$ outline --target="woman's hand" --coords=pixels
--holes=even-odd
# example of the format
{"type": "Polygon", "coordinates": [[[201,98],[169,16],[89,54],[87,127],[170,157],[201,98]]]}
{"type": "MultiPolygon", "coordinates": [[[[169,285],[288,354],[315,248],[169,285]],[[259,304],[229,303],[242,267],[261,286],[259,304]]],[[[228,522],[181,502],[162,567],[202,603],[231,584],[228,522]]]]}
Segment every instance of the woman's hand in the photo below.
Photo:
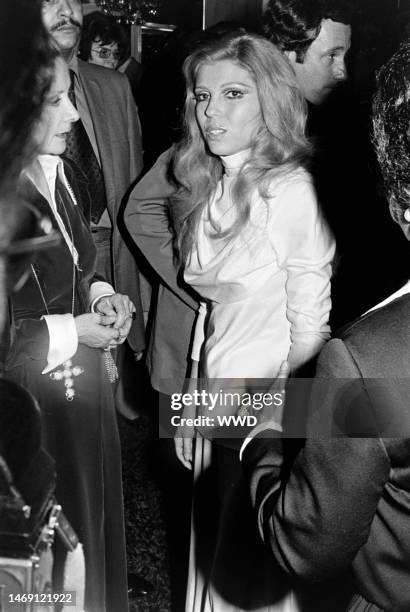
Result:
{"type": "Polygon", "coordinates": [[[179,428],[174,439],[176,454],[178,458],[187,469],[192,470],[193,450],[193,437],[187,437],[183,431],[179,431],[183,428],[179,428]]]}
{"type": "Polygon", "coordinates": [[[74,318],[78,337],[78,342],[86,345],[92,348],[100,348],[105,349],[116,345],[119,338],[119,330],[111,326],[115,323],[116,315],[103,315],[96,313],[87,313],[74,318]]]}
{"type": "MultiPolygon", "coordinates": [[[[178,427],[174,437],[175,448],[177,457],[186,468],[192,470],[193,462],[193,440],[195,436],[195,427],[191,425],[187,425],[186,419],[194,419],[196,415],[196,407],[185,405],[182,412],[181,423],[183,424],[178,427]]],[[[186,390],[187,394],[192,394],[197,387],[198,370],[199,366],[198,362],[193,360],[191,366],[191,374],[188,386],[186,390]]]]}
{"type": "Polygon", "coordinates": [[[192,469],[193,455],[193,439],[195,436],[195,429],[193,425],[186,424],[188,419],[194,419],[196,415],[196,410],[194,406],[185,406],[182,412],[181,420],[182,424],[177,429],[174,439],[176,453],[178,458],[187,469],[192,469]]]}

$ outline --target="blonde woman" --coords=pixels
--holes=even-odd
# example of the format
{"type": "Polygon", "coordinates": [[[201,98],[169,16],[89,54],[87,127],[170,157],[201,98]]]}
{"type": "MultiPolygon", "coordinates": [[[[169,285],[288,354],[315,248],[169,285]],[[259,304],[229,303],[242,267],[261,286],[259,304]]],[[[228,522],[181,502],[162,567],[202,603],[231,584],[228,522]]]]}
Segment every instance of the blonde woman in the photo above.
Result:
{"type": "MultiPolygon", "coordinates": [[[[329,337],[330,281],[334,242],[320,212],[311,178],[307,170],[311,149],[305,135],[306,108],[291,67],[281,53],[268,41],[256,35],[232,34],[203,46],[185,60],[184,71],[186,81],[185,136],[174,151],[171,168],[176,191],[172,199],[171,213],[175,230],[178,255],[185,279],[203,299],[196,326],[193,357],[194,367],[208,389],[214,388],[214,379],[271,378],[277,374],[283,361],[288,361],[291,370],[296,370],[314,356],[329,337]]],[[[216,467],[218,483],[215,496],[208,496],[208,503],[218,497],[213,559],[207,562],[201,548],[201,519],[194,517],[187,610],[282,610],[280,585],[267,581],[266,567],[246,501],[240,494],[239,460],[223,439],[210,441],[198,435],[194,446],[190,437],[176,437],[177,455],[188,468],[195,462],[195,487],[200,488],[208,469],[216,467]]],[[[211,513],[202,504],[198,514],[211,513]]]]}

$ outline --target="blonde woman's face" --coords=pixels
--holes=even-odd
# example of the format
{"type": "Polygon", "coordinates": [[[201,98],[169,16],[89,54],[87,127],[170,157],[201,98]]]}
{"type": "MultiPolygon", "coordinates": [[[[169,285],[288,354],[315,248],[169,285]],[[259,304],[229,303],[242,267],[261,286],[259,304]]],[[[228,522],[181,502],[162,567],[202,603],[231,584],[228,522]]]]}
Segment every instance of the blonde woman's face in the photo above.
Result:
{"type": "Polygon", "coordinates": [[[206,63],[201,65],[198,71],[194,89],[196,118],[203,137],[212,153],[219,156],[226,156],[241,152],[250,147],[262,120],[261,111],[256,85],[250,73],[234,62],[227,60],[222,60],[214,62],[206,63]]]}

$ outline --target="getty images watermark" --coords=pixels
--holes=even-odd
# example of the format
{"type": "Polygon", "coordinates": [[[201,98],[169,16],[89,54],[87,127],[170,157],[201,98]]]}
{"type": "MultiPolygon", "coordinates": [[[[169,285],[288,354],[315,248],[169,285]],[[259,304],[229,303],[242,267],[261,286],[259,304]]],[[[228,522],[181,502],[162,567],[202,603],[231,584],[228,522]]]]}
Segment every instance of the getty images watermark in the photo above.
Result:
{"type": "MultiPolygon", "coordinates": [[[[197,380],[195,390],[191,381],[186,381],[185,392],[173,387],[173,381],[168,381],[169,395],[159,395],[159,437],[185,436],[192,437],[197,433],[214,438],[239,438],[250,435],[247,430],[269,420],[283,421],[283,438],[336,438],[343,436],[365,438],[373,437],[392,438],[410,438],[410,412],[408,408],[410,393],[410,377],[400,378],[331,378],[309,379],[290,378],[285,382],[280,379],[229,379],[197,380]]],[[[278,432],[272,429],[272,436],[277,438],[278,432]]]]}
{"type": "Polygon", "coordinates": [[[234,391],[221,388],[215,391],[211,391],[204,389],[196,389],[190,392],[180,393],[174,393],[169,397],[171,413],[169,417],[171,427],[193,427],[217,429],[221,428],[254,427],[258,424],[261,411],[271,410],[273,414],[276,409],[282,408],[285,400],[285,390],[273,392],[267,391],[258,392],[252,391],[234,391]]]}

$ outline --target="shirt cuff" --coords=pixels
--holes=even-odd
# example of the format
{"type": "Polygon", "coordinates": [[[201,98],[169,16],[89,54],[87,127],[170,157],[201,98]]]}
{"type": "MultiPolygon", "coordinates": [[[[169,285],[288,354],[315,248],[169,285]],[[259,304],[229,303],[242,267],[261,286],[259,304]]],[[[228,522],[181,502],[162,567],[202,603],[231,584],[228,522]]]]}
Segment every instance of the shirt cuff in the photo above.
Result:
{"type": "Polygon", "coordinates": [[[251,435],[246,438],[243,443],[241,447],[239,455],[240,461],[242,461],[242,457],[245,450],[249,443],[260,433],[264,431],[271,430],[282,433],[282,426],[274,421],[267,421],[261,423],[251,430],[251,435]]]}
{"type": "Polygon", "coordinates": [[[63,314],[45,315],[42,317],[46,322],[49,334],[49,348],[47,358],[47,364],[41,374],[46,374],[70,358],[76,353],[78,346],[78,336],[73,314],[63,314]]]}
{"type": "Polygon", "coordinates": [[[90,287],[89,298],[90,304],[90,308],[91,312],[95,312],[95,306],[98,300],[104,297],[109,296],[114,294],[115,292],[114,288],[108,283],[103,281],[97,281],[92,283],[90,287]]]}

